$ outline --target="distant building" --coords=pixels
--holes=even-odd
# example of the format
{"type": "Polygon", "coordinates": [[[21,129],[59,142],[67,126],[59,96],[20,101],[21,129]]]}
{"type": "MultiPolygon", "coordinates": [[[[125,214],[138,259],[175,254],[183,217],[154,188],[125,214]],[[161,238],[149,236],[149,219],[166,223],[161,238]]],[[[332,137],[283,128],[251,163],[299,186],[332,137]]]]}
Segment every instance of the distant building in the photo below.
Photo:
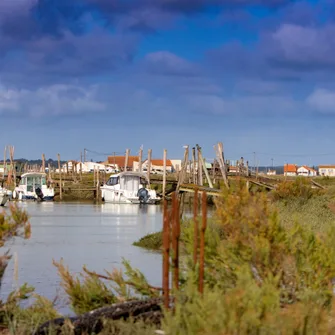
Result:
{"type": "Polygon", "coordinates": [[[302,166],[297,169],[297,174],[300,176],[307,176],[307,177],[311,176],[315,176],[317,175],[317,171],[307,166],[302,166]]]}
{"type": "MultiPolygon", "coordinates": [[[[151,164],[150,169],[152,173],[155,173],[162,174],[163,172],[164,167],[164,163],[162,159],[151,159],[151,164]]],[[[171,160],[167,159],[166,162],[166,172],[170,173],[173,172],[173,165],[171,160]]],[[[147,171],[148,165],[148,160],[145,160],[142,164],[142,171],[147,171]]]]}
{"type": "Polygon", "coordinates": [[[297,165],[293,164],[285,164],[284,167],[284,175],[287,176],[297,176],[297,165]]]}
{"type": "MultiPolygon", "coordinates": [[[[118,170],[123,171],[125,166],[125,157],[124,155],[122,156],[108,156],[108,164],[112,165],[118,170]]],[[[126,169],[128,171],[136,171],[138,166],[139,159],[138,156],[129,156],[128,159],[128,161],[126,169]]]]}
{"type": "Polygon", "coordinates": [[[319,175],[324,176],[335,177],[335,165],[321,165],[318,167],[319,173],[319,175]]]}
{"type": "Polygon", "coordinates": [[[276,175],[276,170],[268,170],[266,174],[269,175],[276,175]]]}

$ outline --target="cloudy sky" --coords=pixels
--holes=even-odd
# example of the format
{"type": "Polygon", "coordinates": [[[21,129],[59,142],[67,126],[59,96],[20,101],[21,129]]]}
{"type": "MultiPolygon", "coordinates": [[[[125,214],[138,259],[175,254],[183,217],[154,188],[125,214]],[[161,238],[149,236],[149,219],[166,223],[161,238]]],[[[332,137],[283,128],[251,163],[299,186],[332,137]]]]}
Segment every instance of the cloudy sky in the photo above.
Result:
{"type": "Polygon", "coordinates": [[[153,149],[153,156],[160,158],[165,147],[170,158],[182,157],[184,144],[200,144],[208,158],[214,156],[213,146],[218,140],[224,143],[227,158],[236,159],[243,156],[253,164],[255,151],[259,164],[270,165],[272,157],[275,164],[291,163],[306,164],[335,163],[335,142],[334,138],[335,112],[335,0],[327,0],[70,0],[0,0],[0,99],[1,145],[13,144],[17,157],[39,158],[42,152],[49,158],[56,158],[59,152],[64,159],[79,158],[84,148],[89,149],[87,158],[104,159],[103,153],[122,152],[129,147],[134,155],[140,147],[153,149]]]}

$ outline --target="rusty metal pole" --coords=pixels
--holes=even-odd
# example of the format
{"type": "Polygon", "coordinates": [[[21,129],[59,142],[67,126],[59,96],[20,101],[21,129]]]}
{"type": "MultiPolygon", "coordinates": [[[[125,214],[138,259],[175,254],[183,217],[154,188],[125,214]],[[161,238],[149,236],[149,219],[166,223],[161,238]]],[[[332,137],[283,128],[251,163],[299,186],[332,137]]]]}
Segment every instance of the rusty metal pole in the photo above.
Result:
{"type": "Polygon", "coordinates": [[[193,256],[194,266],[196,265],[197,261],[198,248],[199,230],[198,217],[197,219],[198,213],[198,189],[195,189],[194,195],[193,212],[194,230],[194,249],[193,256]]]}
{"type": "Polygon", "coordinates": [[[164,299],[164,306],[169,309],[169,266],[170,232],[170,225],[168,215],[167,201],[165,200],[164,199],[163,216],[163,270],[162,283],[164,299]]]}
{"type": "Polygon", "coordinates": [[[205,253],[205,233],[207,226],[207,196],[206,192],[202,192],[202,225],[200,235],[200,249],[199,270],[199,291],[202,295],[203,294],[204,286],[204,273],[205,253]]]}
{"type": "Polygon", "coordinates": [[[174,192],[172,195],[172,235],[173,259],[172,258],[173,264],[173,279],[174,289],[178,290],[179,286],[179,248],[180,226],[179,205],[176,193],[174,192]]]}

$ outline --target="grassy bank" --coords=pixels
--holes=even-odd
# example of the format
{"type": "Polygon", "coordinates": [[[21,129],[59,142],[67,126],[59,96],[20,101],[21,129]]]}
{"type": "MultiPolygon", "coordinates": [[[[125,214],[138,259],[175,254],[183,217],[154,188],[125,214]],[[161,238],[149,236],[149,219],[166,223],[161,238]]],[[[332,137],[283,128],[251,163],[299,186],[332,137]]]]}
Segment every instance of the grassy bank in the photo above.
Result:
{"type": "MultiPolygon", "coordinates": [[[[222,196],[217,199],[215,213],[208,223],[205,238],[205,289],[203,295],[198,293],[198,264],[193,261],[194,226],[192,220],[183,222],[181,235],[182,245],[179,290],[170,292],[176,297],[173,311],[162,309],[161,322],[155,323],[148,318],[146,322],[118,321],[104,321],[99,333],[152,335],[155,329],[160,329],[167,335],[188,335],[283,334],[335,334],[335,300],[334,296],[335,260],[335,220],[333,203],[334,197],[331,188],[324,190],[311,189],[305,180],[299,180],[283,183],[277,190],[269,193],[260,192],[252,193],[246,191],[245,185],[241,184],[232,190],[222,190],[222,196]]],[[[114,303],[144,299],[155,299],[161,295],[160,288],[151,286],[142,273],[124,260],[124,271],[114,269],[101,275],[84,268],[81,275],[71,274],[63,261],[55,263],[72,310],[78,315],[103,306],[109,306],[114,303]]],[[[3,327],[18,335],[32,333],[43,321],[58,315],[52,303],[40,297],[31,307],[24,309],[17,303],[21,297],[31,295],[29,291],[21,289],[21,295],[16,294],[16,303],[5,302],[2,308],[6,313],[2,322],[3,327]]],[[[161,244],[161,233],[155,233],[140,240],[136,244],[159,251],[161,244]]],[[[68,322],[60,334],[74,334],[75,325],[68,322]]]]}

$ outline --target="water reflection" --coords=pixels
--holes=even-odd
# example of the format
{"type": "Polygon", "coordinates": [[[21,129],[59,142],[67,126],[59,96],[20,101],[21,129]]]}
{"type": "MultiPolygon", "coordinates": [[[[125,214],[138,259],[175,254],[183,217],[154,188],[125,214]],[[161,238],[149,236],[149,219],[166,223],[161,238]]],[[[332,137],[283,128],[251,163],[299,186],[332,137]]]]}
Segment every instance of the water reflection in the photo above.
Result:
{"type": "MultiPolygon", "coordinates": [[[[148,279],[154,285],[160,285],[161,279],[161,271],[156,270],[161,268],[161,255],[148,252],[140,248],[132,246],[132,243],[148,233],[161,230],[162,226],[162,215],[160,206],[150,206],[119,204],[105,204],[99,205],[76,203],[68,203],[64,204],[56,203],[23,202],[18,205],[26,209],[31,218],[32,230],[32,236],[30,240],[16,239],[9,245],[12,254],[17,251],[19,268],[19,286],[25,282],[36,287],[37,293],[44,295],[50,299],[54,298],[59,288],[59,279],[56,268],[52,264],[53,259],[60,260],[62,257],[72,272],[80,272],[84,263],[91,270],[101,272],[105,269],[110,270],[114,267],[121,267],[122,258],[129,260],[134,267],[141,269],[148,279]]],[[[12,259],[4,276],[2,285],[1,296],[5,297],[12,289],[14,268],[12,259]]]]}

